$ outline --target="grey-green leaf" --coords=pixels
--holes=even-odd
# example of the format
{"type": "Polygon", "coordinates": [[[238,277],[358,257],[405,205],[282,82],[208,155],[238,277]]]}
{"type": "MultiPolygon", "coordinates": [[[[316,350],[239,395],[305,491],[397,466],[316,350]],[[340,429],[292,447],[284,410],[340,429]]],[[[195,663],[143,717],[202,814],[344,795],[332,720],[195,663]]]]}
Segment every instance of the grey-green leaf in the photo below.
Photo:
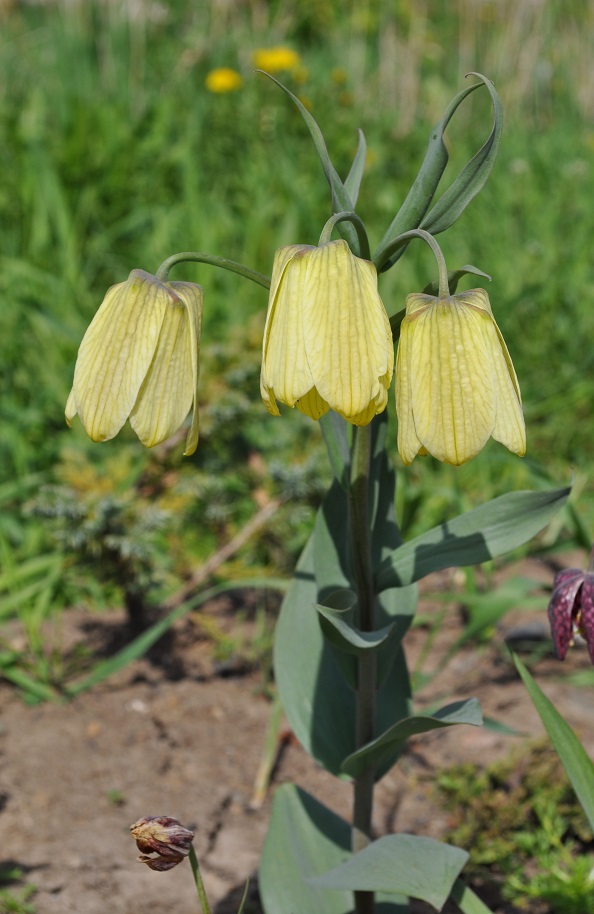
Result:
{"type": "Polygon", "coordinates": [[[309,880],[312,885],[345,890],[391,892],[416,898],[426,901],[439,911],[444,905],[469,855],[466,851],[430,838],[406,834],[383,836],[329,872],[309,880]]]}
{"type": "Polygon", "coordinates": [[[403,719],[391,727],[378,737],[345,759],[341,771],[353,777],[358,777],[368,766],[379,767],[387,754],[393,751],[394,746],[400,746],[411,736],[459,724],[467,724],[480,727],[483,721],[480,706],[476,698],[463,701],[459,701],[446,706],[431,715],[419,715],[403,719]]]}
{"type": "Polygon", "coordinates": [[[466,97],[480,87],[482,83],[476,83],[460,92],[448,106],[442,118],[432,129],[426,153],[418,174],[406,198],[380,243],[373,257],[374,264],[383,272],[393,265],[404,253],[405,247],[401,248],[386,261],[386,251],[397,237],[407,231],[418,228],[434,196],[448,161],[448,153],[443,139],[445,130],[458,107],[466,97]]]}
{"type": "Polygon", "coordinates": [[[267,914],[295,914],[299,912],[315,912],[319,914],[346,914],[351,911],[353,902],[351,891],[330,892],[306,880],[346,861],[350,855],[350,830],[348,824],[304,791],[286,784],[278,788],[274,797],[269,827],[260,862],[259,887],[262,901],[267,914]]]}
{"type": "MultiPolygon", "coordinates": [[[[315,877],[342,864],[350,858],[350,825],[305,791],[288,783],[278,788],[274,798],[269,828],[262,854],[259,873],[259,891],[266,914],[353,914],[353,892],[347,889],[333,889],[314,884],[315,877]]],[[[408,905],[396,895],[378,893],[376,897],[376,914],[408,914],[408,905]]]]}
{"type": "MultiPolygon", "coordinates": [[[[352,665],[357,658],[336,650],[326,641],[321,630],[315,605],[325,603],[329,595],[336,591],[353,589],[349,558],[347,497],[336,480],[317,514],[314,531],[298,563],[293,581],[283,604],[276,628],[274,650],[274,666],[277,685],[286,716],[295,734],[307,751],[321,764],[334,774],[339,774],[342,761],[355,750],[356,714],[352,665]]],[[[396,622],[396,635],[380,647],[378,661],[377,728],[380,733],[410,713],[410,688],[405,658],[399,640],[410,624],[416,603],[416,591],[414,587],[388,590],[381,594],[377,604],[377,624],[380,628],[396,622]]],[[[393,475],[386,471],[374,502],[378,529],[382,526],[392,546],[398,542],[396,527],[392,529],[393,499],[393,475]]],[[[378,778],[386,772],[397,756],[396,750],[378,773],[378,778]]],[[[384,555],[378,544],[372,549],[377,560],[384,555]]]]}
{"type": "Polygon", "coordinates": [[[362,130],[358,129],[358,148],[350,170],[345,182],[345,189],[354,206],[356,205],[359,193],[361,181],[363,176],[366,160],[367,147],[365,137],[362,130]]]}
{"type": "Polygon", "coordinates": [[[517,655],[512,652],[512,658],[561,761],[591,827],[594,831],[594,765],[572,729],[541,690],[517,655]]]}
{"type": "MultiPolygon", "coordinates": [[[[352,624],[352,607],[341,609],[331,607],[327,605],[316,604],[323,632],[326,639],[337,648],[347,653],[357,655],[370,650],[375,650],[387,640],[394,631],[395,627],[394,622],[374,632],[365,632],[358,629],[352,624]]],[[[355,594],[351,595],[356,600],[355,594]]]]}
{"type": "Polygon", "coordinates": [[[507,552],[525,543],[546,526],[569,497],[571,487],[545,491],[522,491],[503,495],[473,510],[440,525],[397,548],[376,569],[376,583],[378,590],[408,585],[435,571],[449,567],[475,565],[507,552]]]}
{"type": "Polygon", "coordinates": [[[348,490],[350,475],[350,453],[346,421],[331,409],[320,420],[320,425],[326,446],[333,473],[343,489],[348,490]]]}
{"type": "Polygon", "coordinates": [[[469,74],[477,77],[487,88],[491,97],[494,115],[493,127],[487,140],[470,161],[466,164],[453,183],[446,191],[422,221],[420,227],[435,235],[448,229],[459,217],[463,211],[484,186],[492,170],[498,153],[503,127],[503,111],[500,99],[492,82],[478,72],[469,74]]]}

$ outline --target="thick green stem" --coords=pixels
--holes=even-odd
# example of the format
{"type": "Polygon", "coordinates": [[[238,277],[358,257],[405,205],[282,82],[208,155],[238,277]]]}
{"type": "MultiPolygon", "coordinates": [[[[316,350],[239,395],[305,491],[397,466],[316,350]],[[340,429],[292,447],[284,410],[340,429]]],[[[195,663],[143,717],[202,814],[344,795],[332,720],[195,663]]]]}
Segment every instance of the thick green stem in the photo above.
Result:
{"type": "MultiPolygon", "coordinates": [[[[358,622],[359,628],[364,631],[373,631],[375,594],[371,556],[369,504],[369,482],[371,458],[371,425],[355,429],[352,454],[352,471],[349,497],[351,550],[359,613],[358,622]]],[[[356,747],[360,748],[374,738],[375,705],[376,697],[376,659],[374,651],[366,651],[359,657],[358,674],[356,730],[356,747]]],[[[355,853],[370,843],[373,809],[374,769],[371,765],[354,781],[354,802],[352,840],[352,849],[355,853]]],[[[374,914],[374,892],[355,892],[355,906],[357,914],[374,914]]]]}
{"type": "Polygon", "coordinates": [[[334,215],[329,219],[324,226],[319,239],[319,245],[328,243],[331,239],[332,233],[336,225],[341,222],[347,221],[351,223],[356,231],[359,243],[359,251],[357,253],[361,258],[370,260],[370,249],[368,237],[363,223],[359,216],[354,212],[350,211],[345,211],[334,215]]]}
{"type": "Polygon", "coordinates": [[[184,262],[196,262],[203,263],[222,268],[238,274],[259,284],[268,289],[270,288],[270,279],[264,275],[241,264],[218,256],[200,252],[181,252],[171,256],[164,261],[159,268],[156,274],[156,278],[162,282],[167,281],[169,271],[174,265],[184,262]]]}
{"type": "Polygon", "coordinates": [[[211,914],[211,910],[209,905],[201,875],[197,858],[192,844],[190,845],[189,858],[195,882],[201,908],[203,914],[211,914]]]}
{"type": "Polygon", "coordinates": [[[449,297],[449,285],[447,268],[444,256],[439,245],[431,234],[422,229],[416,229],[405,232],[394,239],[386,249],[381,252],[381,259],[373,259],[379,274],[383,265],[397,250],[416,238],[423,240],[430,246],[434,254],[438,264],[439,278],[439,298],[445,298],[449,297]]]}

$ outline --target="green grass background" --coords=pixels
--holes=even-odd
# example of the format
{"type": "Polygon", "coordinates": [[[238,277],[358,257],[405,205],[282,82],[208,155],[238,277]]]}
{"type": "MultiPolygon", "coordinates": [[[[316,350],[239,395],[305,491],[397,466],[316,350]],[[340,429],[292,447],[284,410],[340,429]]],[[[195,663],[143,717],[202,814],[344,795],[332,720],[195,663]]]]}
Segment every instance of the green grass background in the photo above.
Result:
{"type": "MultiPolygon", "coordinates": [[[[522,462],[494,443],[459,471],[422,459],[400,475],[399,509],[405,530],[415,533],[452,513],[513,488],[577,480],[573,525],[555,532],[583,545],[594,530],[592,491],[594,372],[593,256],[594,218],[594,2],[555,0],[539,4],[484,0],[392,0],[253,0],[223,4],[204,0],[4,3],[0,13],[0,623],[26,607],[35,625],[56,607],[83,601],[102,604],[111,599],[72,558],[72,543],[57,546],[34,504],[42,485],[61,483],[94,513],[97,500],[109,496],[126,508],[122,537],[150,527],[165,589],[238,529],[254,511],[254,492],[295,494],[300,500],[241,561],[288,570],[305,537],[325,473],[318,431],[293,412],[273,421],[259,402],[258,351],[266,304],[265,291],[233,275],[195,264],[176,267],[171,278],[199,281],[205,288],[202,387],[203,439],[193,460],[182,462],[179,447],[147,454],[127,431],[110,444],[93,446],[79,429],[67,430],[62,417],[79,342],[107,287],[126,278],[132,267],[154,271],[165,257],[179,250],[209,250],[269,274],[275,248],[293,242],[315,243],[331,209],[328,189],[304,123],[277,87],[253,72],[253,50],[285,44],[300,53],[301,67],[279,76],[305,101],[324,131],[334,163],[344,177],[356,148],[356,128],[363,127],[370,148],[359,209],[374,244],[379,242],[422,162],[430,129],[472,69],[493,78],[505,104],[506,122],[501,154],[487,187],[441,241],[450,269],[470,262],[491,275],[490,301],[513,358],[523,393],[529,454],[522,462]],[[219,65],[235,67],[245,79],[240,91],[217,95],[205,90],[205,76],[219,65]],[[156,505],[168,522],[151,526],[142,514],[156,505]],[[131,498],[141,499],[140,519],[129,514],[131,498]],[[33,584],[33,597],[22,598],[23,587],[33,584]]],[[[447,133],[451,159],[444,186],[486,138],[492,120],[486,93],[478,91],[457,113],[447,133]]],[[[406,296],[434,278],[435,266],[423,245],[414,245],[380,284],[388,313],[401,310],[406,296]]]]}

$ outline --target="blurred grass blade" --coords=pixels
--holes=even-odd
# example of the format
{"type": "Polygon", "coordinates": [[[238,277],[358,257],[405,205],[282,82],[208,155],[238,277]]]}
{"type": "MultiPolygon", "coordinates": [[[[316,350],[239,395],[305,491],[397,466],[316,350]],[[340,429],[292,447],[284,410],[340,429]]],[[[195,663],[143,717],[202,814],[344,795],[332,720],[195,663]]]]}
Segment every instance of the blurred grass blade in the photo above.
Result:
{"type": "Polygon", "coordinates": [[[591,827],[594,831],[594,766],[576,735],[551,702],[543,693],[517,655],[511,651],[513,661],[543,723],[566,772],[591,827]]]}
{"type": "Polygon", "coordinates": [[[55,689],[48,685],[32,678],[19,667],[7,666],[0,665],[0,676],[17,686],[25,693],[25,698],[34,702],[43,701],[51,701],[55,702],[59,701],[61,697],[55,689]]]}
{"type": "MultiPolygon", "coordinates": [[[[322,132],[316,121],[299,99],[285,86],[272,75],[262,70],[257,70],[273,81],[289,97],[300,113],[308,128],[331,190],[333,213],[354,211],[354,204],[341,179],[331,161],[322,132]]],[[[360,255],[360,246],[356,231],[349,222],[342,222],[335,226],[337,230],[346,241],[355,255],[360,255]]],[[[356,171],[352,183],[356,184],[356,171]]],[[[353,166],[357,161],[358,152],[353,166]]]]}
{"type": "Polygon", "coordinates": [[[64,691],[69,698],[76,696],[103,681],[146,653],[149,649],[175,622],[186,614],[219,594],[245,587],[256,588],[285,589],[287,585],[286,580],[269,578],[251,578],[243,581],[235,581],[212,587],[183,603],[136,638],[114,656],[97,664],[90,673],[79,682],[67,686],[64,691]]]}
{"type": "Polygon", "coordinates": [[[17,611],[23,608],[25,604],[45,591],[51,592],[52,587],[59,577],[62,570],[62,556],[58,554],[41,556],[23,562],[14,569],[10,569],[0,576],[0,592],[5,594],[0,599],[0,621],[8,617],[17,611]]]}

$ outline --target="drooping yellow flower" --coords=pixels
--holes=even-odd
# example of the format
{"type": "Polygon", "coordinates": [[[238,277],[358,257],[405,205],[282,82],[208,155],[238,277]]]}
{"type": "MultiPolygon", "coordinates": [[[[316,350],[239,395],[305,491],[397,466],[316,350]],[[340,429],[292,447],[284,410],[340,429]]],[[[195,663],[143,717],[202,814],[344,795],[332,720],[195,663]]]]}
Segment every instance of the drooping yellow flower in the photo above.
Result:
{"type": "Polygon", "coordinates": [[[203,289],[197,284],[185,282],[162,282],[143,270],[132,270],[128,280],[111,287],[85,334],[79,349],[72,386],[65,412],[68,425],[77,413],[87,433],[95,441],[109,440],[119,432],[127,419],[143,444],[151,447],[171,437],[181,426],[189,411],[194,411],[184,453],[189,456],[196,450],[198,439],[198,411],[197,406],[198,362],[203,300],[203,289]]]}
{"type": "Polygon", "coordinates": [[[420,293],[409,295],[406,302],[406,315],[402,323],[396,362],[396,405],[398,417],[398,449],[403,462],[408,465],[418,453],[431,455],[451,465],[463,464],[479,452],[491,436],[522,457],[526,450],[525,428],[518,382],[506,345],[494,319],[487,293],[482,289],[474,289],[442,299],[420,293]]]}
{"type": "Polygon", "coordinates": [[[272,74],[292,70],[298,67],[300,63],[300,55],[295,51],[285,46],[275,46],[277,47],[257,49],[253,54],[253,60],[255,68],[260,69],[272,74]]]}
{"type": "Polygon", "coordinates": [[[264,334],[260,392],[270,414],[279,415],[277,400],[299,410],[317,420],[331,408],[352,424],[364,425],[385,408],[394,365],[394,352],[390,324],[378,292],[376,268],[370,262],[354,256],[345,241],[339,239],[320,246],[294,245],[278,249],[274,260],[267,317],[264,334]]]}
{"type": "Polygon", "coordinates": [[[217,94],[222,94],[240,89],[243,84],[243,79],[239,72],[231,68],[226,67],[222,67],[211,70],[207,75],[205,81],[206,88],[211,92],[217,94]]]}

